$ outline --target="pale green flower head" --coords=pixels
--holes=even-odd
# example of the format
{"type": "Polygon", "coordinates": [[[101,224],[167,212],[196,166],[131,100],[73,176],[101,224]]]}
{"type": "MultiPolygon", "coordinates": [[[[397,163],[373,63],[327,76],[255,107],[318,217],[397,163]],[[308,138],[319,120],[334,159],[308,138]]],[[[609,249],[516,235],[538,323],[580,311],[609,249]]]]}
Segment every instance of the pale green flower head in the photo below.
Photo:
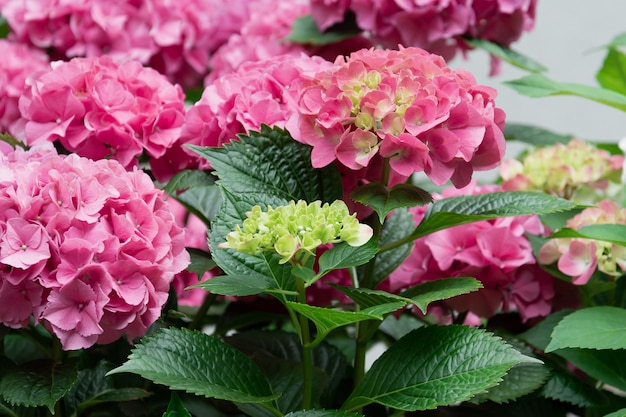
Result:
{"type": "Polygon", "coordinates": [[[371,238],[373,231],[369,226],[360,223],[356,218],[356,214],[350,214],[347,207],[343,201],[337,200],[330,204],[317,201],[310,203],[301,200],[297,202],[292,201],[287,205],[274,208],[268,206],[267,211],[263,211],[259,206],[254,206],[250,211],[246,213],[247,217],[243,222],[242,226],[236,225],[235,230],[226,235],[226,242],[220,244],[219,248],[229,248],[250,254],[257,254],[268,251],[277,252],[282,258],[280,263],[285,263],[289,261],[301,251],[313,254],[320,245],[331,243],[335,244],[345,242],[351,246],[360,246],[364,244],[371,238]]]}

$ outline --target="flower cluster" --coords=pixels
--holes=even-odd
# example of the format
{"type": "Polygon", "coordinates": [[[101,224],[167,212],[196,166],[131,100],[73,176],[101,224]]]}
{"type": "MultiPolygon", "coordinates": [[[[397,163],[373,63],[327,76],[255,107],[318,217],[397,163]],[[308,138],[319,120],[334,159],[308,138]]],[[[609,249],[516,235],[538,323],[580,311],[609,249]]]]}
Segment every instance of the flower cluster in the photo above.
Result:
{"type": "Polygon", "coordinates": [[[344,202],[337,200],[330,204],[317,201],[310,203],[301,200],[297,202],[291,201],[289,205],[273,208],[269,206],[265,212],[258,206],[254,206],[250,211],[246,213],[247,217],[243,222],[242,226],[236,225],[236,231],[226,234],[227,242],[221,243],[219,248],[229,248],[250,254],[257,254],[267,251],[273,251],[282,256],[280,263],[286,263],[301,251],[314,254],[319,246],[330,243],[334,244],[344,242],[352,246],[360,246],[364,244],[371,238],[373,231],[369,226],[359,223],[354,214],[350,215],[347,207],[344,202]]]}
{"type": "Polygon", "coordinates": [[[620,155],[612,155],[607,152],[579,139],[573,139],[567,144],[558,143],[552,146],[538,148],[530,151],[521,160],[504,160],[499,169],[502,180],[502,185],[505,190],[538,190],[561,197],[583,202],[589,192],[605,190],[611,180],[619,181],[624,157],[620,155]]]}
{"type": "Polygon", "coordinates": [[[44,52],[19,43],[10,42],[4,39],[0,39],[0,54],[3,58],[0,62],[0,132],[7,132],[14,122],[19,119],[20,115],[18,107],[18,98],[24,94],[26,78],[33,72],[47,68],[49,62],[47,56],[44,52]]]}
{"type": "Polygon", "coordinates": [[[519,1],[501,0],[436,0],[414,1],[382,0],[312,0],[312,15],[321,30],[325,30],[344,19],[347,11],[354,13],[358,26],[369,33],[376,42],[388,48],[394,48],[398,45],[419,47],[441,55],[450,60],[459,49],[467,49],[467,45],[462,41],[462,37],[481,38],[506,46],[517,40],[523,32],[531,30],[534,25],[537,0],[523,0],[519,1]]]}
{"type": "MultiPolygon", "coordinates": [[[[583,285],[589,281],[596,270],[613,277],[620,277],[626,270],[626,247],[606,241],[577,238],[555,238],[548,241],[541,249],[539,253],[539,261],[544,264],[550,264],[556,262],[559,270],[564,274],[572,277],[572,284],[583,285]]],[[[566,223],[566,227],[577,230],[585,226],[603,224],[626,224],[626,209],[620,207],[615,201],[605,200],[598,203],[596,207],[587,208],[577,215],[569,219],[566,223]]]]}
{"type": "Polygon", "coordinates": [[[25,2],[21,0],[4,0],[0,3],[3,17],[7,20],[11,28],[10,38],[21,42],[31,44],[39,48],[51,50],[57,60],[75,57],[95,57],[106,55],[122,60],[137,60],[167,74],[170,79],[186,86],[195,85],[208,71],[209,54],[225,43],[230,35],[239,31],[242,24],[247,18],[247,2],[243,0],[224,2],[220,0],[190,0],[174,2],[169,0],[141,0],[137,1],[117,0],[95,0],[91,1],[67,0],[50,0],[43,2],[25,2]]]}
{"type": "Polygon", "coordinates": [[[119,64],[108,56],[96,58],[76,58],[66,62],[56,61],[49,70],[33,74],[27,81],[27,88],[19,103],[21,118],[14,126],[13,135],[28,145],[49,141],[59,141],[66,150],[94,159],[110,158],[119,161],[125,168],[132,168],[137,162],[136,158],[145,151],[153,163],[163,156],[179,139],[185,115],[184,96],[181,87],[172,84],[162,75],[153,69],[143,67],[138,61],[129,61],[119,64]]]}
{"type": "MultiPolygon", "coordinates": [[[[188,143],[203,146],[220,146],[251,130],[259,130],[262,124],[284,128],[287,120],[295,112],[297,99],[294,95],[298,90],[292,86],[305,74],[311,74],[328,67],[330,63],[320,58],[300,55],[283,55],[267,60],[249,62],[239,68],[234,72],[225,74],[206,87],[200,100],[188,110],[181,137],[181,143],[188,143]]],[[[192,153],[185,148],[189,155],[181,152],[180,161],[181,165],[187,163],[192,153]]],[[[207,161],[203,160],[199,162],[201,168],[208,168],[207,161]]]]}
{"type": "Polygon", "coordinates": [[[392,170],[406,178],[416,172],[424,172],[438,186],[450,181],[459,188],[468,184],[474,171],[494,168],[502,158],[505,146],[503,132],[504,112],[494,105],[496,90],[478,84],[469,72],[448,68],[442,58],[418,48],[402,48],[398,51],[365,49],[352,53],[347,59],[339,58],[331,68],[319,72],[301,84],[297,114],[288,121],[287,127],[296,140],[312,146],[312,164],[316,167],[323,167],[335,160],[354,171],[366,167],[377,154],[389,159],[392,170]]]}
{"type": "Polygon", "coordinates": [[[158,317],[167,298],[170,284],[174,276],[188,265],[189,256],[184,247],[184,232],[176,224],[162,194],[143,171],[136,170],[128,172],[115,160],[93,161],[73,154],[66,156],[56,155],[51,144],[46,143],[25,151],[17,150],[0,158],[0,323],[15,328],[27,326],[32,316],[36,323],[42,323],[60,339],[64,349],[71,350],[114,341],[124,334],[130,339],[144,334],[146,330],[158,317]]]}
{"type": "MultiPolygon", "coordinates": [[[[477,292],[457,297],[446,302],[449,307],[457,311],[468,311],[482,318],[488,318],[500,311],[517,310],[523,320],[547,316],[551,311],[554,294],[553,278],[536,264],[531,245],[524,233],[543,234],[545,229],[537,216],[519,216],[480,221],[442,230],[416,240],[412,252],[400,267],[390,275],[388,284],[393,292],[424,282],[449,277],[473,277],[481,281],[483,288],[477,292]]],[[[448,197],[463,194],[474,194],[503,191],[496,186],[471,186],[461,190],[446,189],[440,197],[448,197]]],[[[423,217],[426,207],[412,208],[417,225],[423,217]]]]}

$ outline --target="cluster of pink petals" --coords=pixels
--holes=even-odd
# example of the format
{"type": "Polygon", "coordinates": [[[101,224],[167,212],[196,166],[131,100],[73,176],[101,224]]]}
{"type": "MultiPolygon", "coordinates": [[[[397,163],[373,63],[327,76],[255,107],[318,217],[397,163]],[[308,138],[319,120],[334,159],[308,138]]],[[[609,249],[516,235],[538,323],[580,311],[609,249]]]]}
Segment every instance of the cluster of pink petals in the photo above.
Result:
{"type": "Polygon", "coordinates": [[[94,57],[106,55],[125,60],[132,59],[151,66],[164,73],[174,81],[186,86],[195,84],[208,72],[208,56],[225,42],[231,34],[238,32],[243,22],[247,20],[246,1],[196,0],[175,1],[167,0],[39,0],[35,1],[3,0],[0,4],[0,13],[11,26],[11,38],[52,52],[56,59],[65,59],[75,57],[94,57]]]}
{"type": "MultiPolygon", "coordinates": [[[[556,238],[549,240],[540,250],[538,260],[544,264],[550,264],[556,262],[559,271],[568,276],[572,277],[572,283],[576,285],[584,285],[589,281],[596,270],[613,277],[618,277],[626,273],[626,247],[604,241],[579,238],[556,238]]],[[[567,221],[565,226],[572,229],[577,230],[585,226],[603,224],[626,224],[626,209],[619,206],[615,201],[609,200],[600,201],[595,207],[587,208],[567,221]]]]}
{"type": "Polygon", "coordinates": [[[321,30],[326,30],[334,24],[342,21],[346,12],[354,13],[359,28],[368,32],[376,43],[388,48],[394,48],[398,45],[419,47],[441,55],[448,59],[452,58],[459,48],[467,48],[460,39],[464,36],[486,39],[507,47],[520,37],[523,32],[531,30],[534,24],[537,0],[423,0],[419,1],[391,0],[312,0],[312,16],[321,30]]]}
{"type": "MultiPolygon", "coordinates": [[[[182,135],[181,142],[202,146],[220,146],[237,138],[237,134],[244,134],[252,130],[259,130],[262,124],[284,128],[288,118],[296,111],[296,101],[294,83],[299,82],[304,74],[312,74],[331,65],[320,57],[311,57],[304,54],[296,55],[287,54],[275,57],[269,60],[246,63],[234,72],[225,74],[206,87],[200,100],[188,109],[182,135]]],[[[200,168],[204,169],[209,168],[207,161],[200,161],[200,168]]],[[[182,165],[190,158],[180,160],[182,165]]],[[[188,155],[195,155],[191,150],[188,155]]]]}
{"type": "Polygon", "coordinates": [[[41,51],[22,44],[0,39],[0,54],[3,58],[0,62],[0,132],[7,132],[12,124],[19,119],[20,115],[18,108],[18,101],[20,96],[24,94],[26,78],[33,72],[47,68],[49,64],[47,55],[41,51]]]}
{"type": "Polygon", "coordinates": [[[406,178],[416,172],[424,172],[436,185],[442,185],[451,180],[456,187],[463,187],[470,182],[474,170],[489,170],[497,166],[504,153],[505,143],[502,130],[504,126],[504,112],[495,106],[496,90],[478,84],[468,71],[449,69],[442,58],[418,48],[401,48],[397,50],[362,49],[345,58],[339,57],[333,66],[305,79],[300,85],[298,112],[289,120],[287,127],[295,139],[312,147],[312,165],[322,168],[335,160],[354,171],[365,168],[376,155],[388,158],[392,171],[406,178]]]}
{"type": "Polygon", "coordinates": [[[137,158],[145,152],[151,157],[151,163],[162,157],[179,139],[185,116],[184,95],[180,86],[171,84],[167,78],[153,69],[144,67],[138,61],[129,61],[119,64],[108,56],[94,58],[75,58],[67,62],[55,61],[48,69],[34,74],[27,79],[27,89],[19,101],[21,117],[12,130],[13,135],[28,145],[49,141],[59,141],[66,150],[93,159],[111,158],[117,160],[127,169],[137,164],[137,158]]]}
{"type": "Polygon", "coordinates": [[[127,171],[115,160],[94,161],[72,154],[67,156],[57,155],[50,143],[43,143],[25,151],[17,150],[0,156],[0,323],[13,328],[27,327],[32,317],[36,323],[42,323],[59,338],[65,351],[113,342],[125,334],[129,340],[142,335],[159,316],[168,296],[170,284],[175,274],[183,270],[189,263],[183,230],[177,225],[161,191],[156,188],[147,174],[139,170],[127,171]]]}
{"type": "MultiPolygon", "coordinates": [[[[501,311],[517,310],[523,320],[546,316],[551,312],[554,295],[553,278],[539,267],[536,263],[529,240],[525,237],[525,233],[544,234],[544,228],[537,216],[520,216],[481,221],[442,230],[416,240],[412,252],[400,267],[390,275],[388,284],[391,291],[398,291],[428,281],[449,277],[473,277],[481,281],[483,288],[476,292],[457,297],[446,302],[447,307],[460,312],[468,311],[482,318],[488,318],[501,311]]],[[[446,189],[439,198],[463,194],[474,194],[501,191],[497,186],[476,187],[473,183],[461,190],[446,189]]],[[[412,208],[417,225],[422,220],[426,207],[412,208]]]]}

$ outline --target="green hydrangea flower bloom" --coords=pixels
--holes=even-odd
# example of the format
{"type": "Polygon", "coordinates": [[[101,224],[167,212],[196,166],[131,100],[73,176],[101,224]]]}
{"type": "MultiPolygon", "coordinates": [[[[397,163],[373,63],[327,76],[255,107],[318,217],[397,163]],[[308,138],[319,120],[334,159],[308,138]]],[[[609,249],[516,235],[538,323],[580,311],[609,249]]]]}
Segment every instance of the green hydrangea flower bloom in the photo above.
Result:
{"type": "Polygon", "coordinates": [[[235,231],[228,233],[226,237],[227,242],[222,243],[217,247],[234,249],[244,253],[257,254],[267,251],[274,251],[282,257],[280,263],[285,263],[291,260],[298,252],[303,251],[314,254],[316,248],[323,244],[344,242],[352,246],[360,246],[364,244],[371,238],[373,231],[369,226],[360,223],[356,218],[356,214],[350,214],[347,207],[343,201],[338,200],[330,204],[317,201],[310,203],[301,200],[297,202],[292,201],[287,205],[274,208],[268,206],[267,211],[263,211],[260,206],[254,206],[250,211],[246,213],[247,217],[241,225],[236,225],[235,231]]]}

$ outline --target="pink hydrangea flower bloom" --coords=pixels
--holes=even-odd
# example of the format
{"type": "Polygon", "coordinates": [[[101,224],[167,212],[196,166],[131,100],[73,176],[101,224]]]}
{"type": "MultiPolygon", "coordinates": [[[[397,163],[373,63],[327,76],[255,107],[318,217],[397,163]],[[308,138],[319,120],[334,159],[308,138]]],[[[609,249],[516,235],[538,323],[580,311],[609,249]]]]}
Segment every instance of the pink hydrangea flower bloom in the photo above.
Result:
{"type": "Polygon", "coordinates": [[[161,158],[179,139],[185,113],[184,104],[184,95],[180,86],[171,84],[165,77],[152,69],[143,67],[136,61],[129,61],[119,64],[109,57],[94,58],[76,58],[67,62],[55,62],[49,70],[36,73],[27,80],[27,89],[19,102],[21,119],[14,124],[13,134],[29,146],[44,141],[58,141],[69,151],[94,159],[111,158],[130,168],[137,164],[137,159],[144,151],[154,160],[161,158]]]}
{"type": "Polygon", "coordinates": [[[143,171],[135,170],[128,172],[115,160],[92,160],[75,155],[57,155],[51,143],[43,141],[27,151],[19,149],[0,154],[0,175],[0,187],[0,300],[12,299],[10,303],[0,303],[0,323],[16,328],[27,326],[31,319],[45,326],[60,339],[64,349],[71,350],[88,347],[96,343],[109,343],[125,334],[129,340],[142,335],[157,318],[168,296],[169,286],[175,275],[183,270],[189,262],[189,256],[185,249],[184,230],[177,225],[163,194],[143,171]]]}
{"type": "Polygon", "coordinates": [[[19,43],[9,41],[5,39],[0,39],[0,56],[4,57],[0,63],[0,132],[7,132],[12,124],[19,119],[20,115],[18,108],[18,101],[20,96],[23,95],[26,88],[25,83],[26,78],[32,73],[47,68],[49,62],[47,56],[44,52],[19,43]]]}
{"type": "MultiPolygon", "coordinates": [[[[181,143],[189,143],[201,146],[219,146],[237,138],[237,134],[260,129],[261,123],[272,126],[285,127],[286,121],[295,110],[294,83],[299,82],[302,73],[313,73],[331,64],[319,57],[311,57],[303,55],[282,55],[266,61],[257,61],[244,64],[237,71],[223,75],[205,88],[201,99],[188,110],[182,133],[181,143]]],[[[200,160],[200,168],[208,168],[208,162],[200,160]]],[[[186,150],[194,158],[196,153],[186,150]]]]}
{"type": "MultiPolygon", "coordinates": [[[[559,270],[564,274],[572,277],[572,283],[579,285],[585,285],[589,281],[596,270],[608,275],[616,277],[621,276],[626,270],[626,250],[623,246],[604,241],[579,238],[557,238],[549,240],[539,251],[539,261],[544,264],[550,264],[556,262],[559,270]]],[[[603,200],[594,207],[587,208],[567,221],[565,226],[577,230],[585,226],[597,224],[626,224],[626,209],[620,208],[616,202],[611,200],[603,200]]]]}
{"type": "MultiPolygon", "coordinates": [[[[483,288],[478,291],[446,301],[443,305],[457,311],[467,311],[481,318],[488,318],[500,311],[517,311],[524,320],[545,316],[550,313],[554,294],[552,277],[540,269],[535,260],[530,243],[524,233],[543,234],[544,228],[537,216],[518,216],[475,222],[442,230],[416,240],[412,252],[400,267],[390,275],[388,285],[391,291],[398,291],[420,283],[446,277],[465,276],[474,277],[482,282],[483,288]]],[[[496,186],[479,187],[473,183],[461,190],[448,188],[434,198],[449,197],[459,195],[502,191],[496,186]]],[[[423,217],[426,207],[412,209],[417,225],[423,217]]]]}
{"type": "MultiPolygon", "coordinates": [[[[467,50],[469,46],[461,39],[465,36],[484,39],[506,46],[519,39],[522,33],[533,29],[537,0],[375,0],[312,0],[311,5],[312,15],[318,26],[323,31],[344,20],[346,12],[352,12],[360,29],[367,32],[374,42],[386,48],[395,48],[399,45],[422,48],[442,56],[448,61],[460,50],[467,50]]],[[[497,73],[499,61],[494,59],[492,63],[492,74],[497,73]]]]}
{"type": "Polygon", "coordinates": [[[312,164],[316,167],[323,167],[336,160],[350,169],[357,170],[365,168],[376,154],[388,159],[394,173],[406,178],[415,172],[424,172],[436,185],[442,185],[451,180],[456,187],[463,187],[470,182],[473,171],[494,168],[502,158],[505,146],[503,134],[504,112],[495,106],[495,90],[477,84],[472,75],[465,71],[449,69],[442,58],[417,48],[402,48],[398,51],[388,50],[359,50],[346,59],[340,56],[331,68],[323,70],[301,83],[297,114],[290,118],[287,127],[296,140],[312,146],[312,164]]]}

